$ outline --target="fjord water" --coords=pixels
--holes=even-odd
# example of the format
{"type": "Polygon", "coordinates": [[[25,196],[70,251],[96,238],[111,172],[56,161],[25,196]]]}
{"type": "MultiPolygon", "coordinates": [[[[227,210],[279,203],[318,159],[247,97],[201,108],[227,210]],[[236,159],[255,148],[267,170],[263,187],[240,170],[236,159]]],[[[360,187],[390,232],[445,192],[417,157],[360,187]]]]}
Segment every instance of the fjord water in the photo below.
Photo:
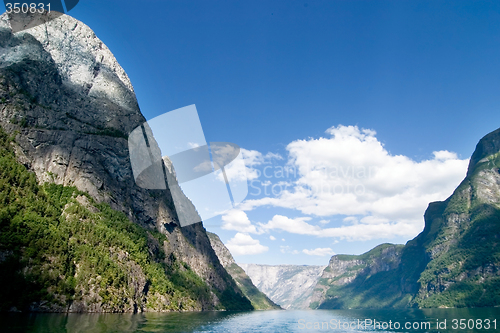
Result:
{"type": "Polygon", "coordinates": [[[16,333],[24,332],[49,333],[93,333],[166,332],[308,332],[456,332],[500,332],[500,308],[476,308],[474,309],[410,309],[396,310],[392,309],[374,310],[330,310],[284,311],[221,312],[171,313],[109,314],[5,314],[0,317],[0,324],[2,331],[16,333]],[[380,323],[377,327],[362,325],[371,321],[380,323]],[[395,323],[400,323],[401,329],[394,329],[395,323]],[[404,329],[405,323],[410,323],[410,329],[404,329]],[[489,330],[485,326],[489,319],[489,330]],[[392,323],[392,329],[386,326],[392,323]],[[443,326],[446,321],[446,330],[443,326]],[[440,328],[435,327],[440,323],[440,328]]]}

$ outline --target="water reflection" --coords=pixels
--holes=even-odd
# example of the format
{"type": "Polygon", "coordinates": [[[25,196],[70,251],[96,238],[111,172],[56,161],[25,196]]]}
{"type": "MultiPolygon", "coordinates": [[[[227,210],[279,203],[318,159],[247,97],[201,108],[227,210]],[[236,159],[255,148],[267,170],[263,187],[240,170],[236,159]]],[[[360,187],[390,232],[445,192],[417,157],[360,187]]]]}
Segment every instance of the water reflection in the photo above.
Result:
{"type": "Polygon", "coordinates": [[[478,308],[476,309],[430,309],[338,310],[225,312],[161,313],[125,314],[5,314],[0,317],[2,331],[17,333],[21,332],[52,333],[95,333],[162,332],[326,332],[458,332],[493,332],[500,331],[500,308],[478,308]],[[392,323],[391,327],[362,325],[370,322],[375,323],[392,323]],[[459,319],[467,326],[463,329],[457,329],[455,323],[459,325],[459,319]],[[485,319],[490,319],[490,330],[485,329],[485,319]],[[409,329],[404,328],[405,323],[411,323],[409,329]],[[482,328],[475,327],[479,322],[483,323],[482,328]],[[399,330],[394,324],[399,323],[399,330]]]}
{"type": "Polygon", "coordinates": [[[129,314],[28,314],[12,314],[2,315],[1,319],[2,325],[9,332],[32,332],[43,333],[47,332],[54,333],[84,333],[118,332],[122,333],[129,332],[191,332],[204,325],[216,325],[220,322],[236,316],[244,316],[246,312],[193,312],[189,313],[151,313],[129,314]]]}

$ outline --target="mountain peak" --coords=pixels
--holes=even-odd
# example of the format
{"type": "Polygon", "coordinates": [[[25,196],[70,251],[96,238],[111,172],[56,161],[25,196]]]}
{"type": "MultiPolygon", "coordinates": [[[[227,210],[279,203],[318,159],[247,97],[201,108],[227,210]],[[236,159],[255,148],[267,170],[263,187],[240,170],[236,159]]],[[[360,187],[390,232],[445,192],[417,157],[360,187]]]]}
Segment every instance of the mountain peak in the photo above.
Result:
{"type": "Polygon", "coordinates": [[[47,15],[61,15],[44,24],[16,33],[12,33],[8,15],[5,13],[0,16],[0,28],[1,40],[4,48],[11,48],[14,52],[3,52],[0,56],[0,67],[7,67],[23,59],[40,61],[40,48],[44,50],[53,61],[61,77],[63,84],[82,94],[95,97],[107,98],[122,107],[134,111],[139,111],[138,105],[132,85],[127,75],[107,46],[97,37],[90,27],[70,16],[53,13],[47,15]],[[30,38],[39,42],[25,43],[30,38]]]}
{"type": "MultiPolygon", "coordinates": [[[[127,139],[130,132],[146,120],[140,111],[130,80],[113,55],[88,26],[69,16],[63,15],[36,27],[13,33],[6,14],[0,17],[0,136],[16,138],[0,147],[0,154],[10,155],[10,163],[32,179],[33,193],[40,193],[40,201],[48,198],[42,194],[46,185],[64,193],[74,191],[67,199],[74,208],[95,219],[72,217],[66,201],[57,200],[56,205],[44,204],[36,207],[54,207],[55,218],[42,225],[36,219],[24,229],[16,228],[14,223],[8,225],[8,233],[0,232],[0,258],[10,255],[15,264],[6,268],[0,264],[0,281],[6,281],[8,295],[0,293],[0,309],[12,306],[28,310],[92,312],[198,310],[251,310],[253,306],[219,262],[201,223],[180,228],[170,189],[150,190],[139,187],[134,180],[127,139]],[[27,279],[17,272],[40,272],[35,278],[41,281],[34,293],[14,282],[27,279]],[[103,263],[113,263],[116,274],[104,279],[110,270],[103,263]],[[52,246],[59,243],[78,248],[74,251],[52,246]],[[66,287],[57,289],[57,279],[64,281],[66,287]],[[34,255],[51,260],[32,261],[34,255]],[[109,212],[109,223],[104,227],[105,215],[109,212]],[[15,147],[15,159],[10,152],[9,147],[15,147]],[[5,239],[23,241],[14,245],[5,239]],[[48,294],[40,296],[41,285],[48,294]],[[70,221],[78,221],[75,227],[69,227],[70,221]],[[84,247],[94,254],[87,257],[84,247]],[[98,258],[90,264],[89,257],[98,258]],[[28,261],[31,266],[24,270],[28,261]]],[[[18,193],[13,185],[3,187],[0,192],[13,190],[18,193]]],[[[17,214],[26,214],[26,208],[11,210],[17,214]]],[[[17,219],[3,219],[2,226],[17,219]]],[[[3,179],[4,184],[14,184],[3,179]]]]}
{"type": "Polygon", "coordinates": [[[488,157],[492,155],[497,154],[500,150],[500,128],[486,135],[480,140],[476,146],[475,150],[470,159],[469,165],[468,167],[467,176],[471,175],[479,164],[486,162],[488,157]]]}

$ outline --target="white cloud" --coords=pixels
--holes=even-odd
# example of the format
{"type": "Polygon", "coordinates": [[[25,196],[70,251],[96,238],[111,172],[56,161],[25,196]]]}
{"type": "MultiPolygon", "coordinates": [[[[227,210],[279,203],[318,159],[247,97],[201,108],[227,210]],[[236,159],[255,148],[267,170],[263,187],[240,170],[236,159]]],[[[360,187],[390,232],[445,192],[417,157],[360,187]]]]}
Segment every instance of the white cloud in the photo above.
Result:
{"type": "Polygon", "coordinates": [[[445,151],[437,151],[432,153],[434,154],[436,160],[450,160],[457,159],[457,157],[456,153],[445,151]]]}
{"type": "Polygon", "coordinates": [[[263,253],[268,251],[269,247],[260,244],[259,240],[253,239],[250,235],[241,233],[238,232],[236,235],[227,242],[226,246],[230,251],[234,255],[251,255],[263,253]]]}
{"type": "Polygon", "coordinates": [[[263,154],[258,151],[254,150],[249,150],[242,148],[241,150],[243,158],[243,159],[248,167],[251,167],[259,165],[263,163],[264,162],[263,155],[263,154]]]}
{"type": "Polygon", "coordinates": [[[193,170],[196,172],[204,172],[209,173],[213,170],[211,161],[206,160],[194,167],[193,170]]]}
{"type": "Polygon", "coordinates": [[[332,256],[335,254],[331,248],[317,248],[312,250],[304,249],[302,252],[308,255],[315,256],[332,256]]]}
{"type": "Polygon", "coordinates": [[[280,154],[269,152],[267,154],[263,156],[264,160],[265,161],[269,161],[273,159],[278,160],[283,160],[283,158],[280,154]]]}
{"type": "Polygon", "coordinates": [[[330,223],[330,220],[327,220],[323,219],[318,222],[322,224],[326,224],[330,223]]]}
{"type": "Polygon", "coordinates": [[[264,230],[282,230],[290,232],[295,234],[314,235],[318,233],[322,229],[304,222],[312,219],[310,217],[306,217],[291,219],[285,216],[280,215],[276,215],[266,224],[259,223],[264,230]]]}
{"type": "Polygon", "coordinates": [[[222,220],[222,229],[229,230],[234,230],[243,233],[253,233],[257,234],[262,232],[258,232],[256,227],[252,224],[245,212],[237,209],[233,209],[224,213],[221,218],[222,220]]]}
{"type": "Polygon", "coordinates": [[[269,238],[270,238],[270,240],[274,241],[277,239],[275,237],[271,235],[269,238]]]}
{"type": "MultiPolygon", "coordinates": [[[[212,147],[212,153],[217,153],[218,161],[224,163],[224,168],[228,181],[240,181],[247,182],[259,178],[261,172],[254,167],[264,163],[265,158],[260,152],[253,150],[248,150],[240,148],[238,156],[234,160],[230,159],[236,154],[235,147],[229,144],[223,146],[219,145],[212,147]]],[[[224,183],[225,180],[223,174],[219,171],[217,178],[224,183]]]]}
{"type": "MultiPolygon", "coordinates": [[[[257,178],[258,176],[254,169],[247,167],[245,163],[244,153],[244,149],[239,149],[238,147],[231,144],[221,145],[220,144],[211,146],[212,152],[212,156],[216,156],[213,161],[216,170],[223,166],[228,180],[234,182],[234,181],[247,182],[247,180],[251,180],[257,178]]],[[[218,179],[221,181],[225,181],[222,173],[218,173],[218,179]]]]}
{"type": "Polygon", "coordinates": [[[297,250],[291,250],[293,249],[289,246],[280,246],[280,252],[284,254],[294,254],[294,255],[299,253],[299,251],[297,250]]]}
{"type": "MultiPolygon", "coordinates": [[[[260,224],[263,230],[269,231],[274,230],[280,230],[295,234],[314,236],[323,238],[328,237],[344,239],[351,241],[356,240],[368,240],[380,238],[392,238],[398,236],[410,237],[416,235],[420,230],[419,226],[410,223],[400,222],[391,222],[380,220],[376,223],[371,219],[356,221],[354,225],[327,228],[323,228],[307,223],[312,218],[308,217],[304,217],[292,219],[281,215],[275,215],[267,224],[260,224]]],[[[347,220],[352,222],[353,220],[347,220]]]]}
{"type": "Polygon", "coordinates": [[[261,206],[270,206],[287,208],[297,210],[306,215],[325,217],[346,214],[349,218],[343,221],[354,225],[323,229],[308,223],[306,218],[284,220],[283,217],[275,217],[265,225],[269,229],[281,229],[282,223],[286,223],[289,232],[304,234],[317,234],[319,230],[330,230],[329,234],[356,239],[357,237],[352,231],[357,230],[363,239],[394,235],[414,236],[423,228],[423,213],[430,202],[446,199],[458,185],[465,175],[468,163],[468,159],[459,159],[455,153],[447,151],[435,151],[431,159],[416,161],[406,156],[390,154],[376,137],[376,132],[368,129],[360,129],[356,126],[339,126],[327,129],[327,137],[293,141],[287,147],[289,155],[287,166],[296,169],[298,178],[277,195],[272,195],[257,199],[246,200],[239,208],[243,210],[251,210],[261,206]]]}
{"type": "Polygon", "coordinates": [[[358,218],[357,218],[353,216],[349,216],[345,218],[344,217],[343,222],[352,224],[356,224],[360,222],[359,221],[358,218]]]}
{"type": "MultiPolygon", "coordinates": [[[[249,181],[259,178],[260,174],[260,170],[259,170],[254,167],[264,164],[268,163],[272,160],[282,160],[283,158],[280,154],[268,153],[265,155],[255,150],[249,150],[241,148],[242,159],[244,163],[246,170],[246,176],[249,181]]],[[[228,178],[230,178],[231,170],[228,173],[228,178]]]]}

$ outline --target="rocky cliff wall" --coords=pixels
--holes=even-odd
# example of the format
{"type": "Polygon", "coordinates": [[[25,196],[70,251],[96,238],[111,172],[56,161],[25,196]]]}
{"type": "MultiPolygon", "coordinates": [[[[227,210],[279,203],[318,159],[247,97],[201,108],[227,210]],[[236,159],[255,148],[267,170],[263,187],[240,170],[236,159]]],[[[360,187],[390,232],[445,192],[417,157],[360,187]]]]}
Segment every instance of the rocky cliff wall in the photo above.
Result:
{"type": "MultiPolygon", "coordinates": [[[[39,184],[48,182],[76,188],[87,193],[98,203],[107,203],[114,209],[124,213],[127,218],[150,232],[160,231],[167,238],[161,243],[151,241],[151,248],[161,247],[167,257],[184,263],[200,277],[210,290],[211,299],[199,300],[196,309],[214,309],[222,305],[219,296],[226,292],[236,297],[242,297],[242,293],[220,263],[211,246],[202,224],[198,223],[184,228],[179,227],[177,215],[169,191],[141,189],[135,184],[130,163],[127,139],[129,132],[146,121],[140,111],[130,80],[113,55],[88,26],[69,16],[63,15],[43,25],[13,34],[5,14],[0,17],[0,126],[9,133],[17,133],[15,139],[16,154],[19,161],[35,174],[39,184]]],[[[78,311],[101,311],[104,307],[94,304],[82,304],[78,311]]],[[[89,285],[77,287],[89,289],[89,285]]]]}
{"type": "Polygon", "coordinates": [[[250,277],[257,288],[266,294],[271,300],[285,309],[308,309],[313,291],[314,287],[318,281],[325,266],[289,265],[270,265],[248,264],[239,264],[250,277]]]}
{"type": "Polygon", "coordinates": [[[381,271],[373,265],[387,257],[383,251],[377,254],[373,252],[376,248],[363,255],[372,257],[372,264],[358,262],[359,257],[343,256],[348,261],[341,263],[334,256],[318,285],[311,308],[332,308],[429,307],[480,307],[500,305],[500,128],[481,139],[472,155],[466,177],[446,201],[430,203],[424,215],[425,226],[423,231],[396,252],[398,258],[381,271]],[[353,268],[360,265],[367,265],[361,270],[353,268]]]}
{"type": "Polygon", "coordinates": [[[234,260],[230,252],[217,235],[213,233],[207,232],[212,246],[220,261],[223,266],[233,278],[236,282],[238,286],[252,303],[252,304],[256,310],[264,310],[281,309],[281,307],[272,301],[262,292],[255,286],[249,276],[245,272],[234,260]]]}
{"type": "Polygon", "coordinates": [[[315,287],[309,306],[314,309],[319,306],[324,307],[350,307],[357,302],[361,302],[362,294],[357,295],[353,293],[349,295],[349,300],[344,304],[342,299],[348,295],[337,291],[357,285],[362,285],[368,282],[373,275],[388,273],[391,274],[400,266],[402,245],[382,244],[362,255],[336,255],[331,258],[329,263],[322,273],[321,277],[315,287]],[[349,306],[346,306],[348,302],[349,306]]]}

